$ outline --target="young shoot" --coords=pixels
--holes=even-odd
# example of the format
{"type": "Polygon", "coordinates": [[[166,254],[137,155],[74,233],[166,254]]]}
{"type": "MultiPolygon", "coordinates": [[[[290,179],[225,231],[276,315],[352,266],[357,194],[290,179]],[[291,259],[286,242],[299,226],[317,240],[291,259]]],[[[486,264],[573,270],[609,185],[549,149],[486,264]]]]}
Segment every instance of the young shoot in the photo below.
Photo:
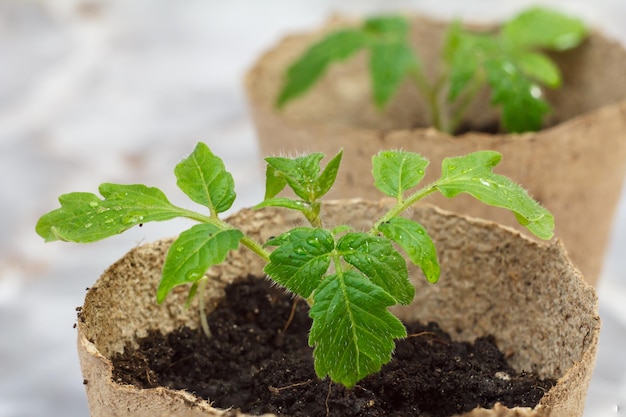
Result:
{"type": "Polygon", "coordinates": [[[265,242],[256,241],[219,216],[230,208],[235,198],[233,179],[221,160],[203,143],[198,143],[193,153],[179,163],[174,170],[179,188],[194,201],[205,207],[202,213],[172,205],[160,189],[140,185],[102,184],[99,189],[101,197],[91,193],[75,192],[59,196],[61,207],[42,216],[36,226],[36,232],[47,241],[94,242],[122,232],[138,224],[181,217],[195,220],[197,224],[182,232],[172,244],[166,256],[156,298],[161,304],[173,288],[180,285],[190,285],[190,300],[197,293],[201,294],[208,277],[206,273],[211,266],[224,262],[230,252],[243,245],[267,262],[263,271],[275,282],[308,302],[312,321],[309,342],[314,348],[314,367],[318,376],[352,387],[365,376],[376,372],[391,359],[395,339],[407,337],[405,327],[387,308],[397,304],[410,304],[416,291],[409,279],[406,259],[420,267],[427,280],[434,283],[439,279],[440,268],[434,244],[423,225],[401,216],[410,206],[430,194],[438,192],[447,197],[467,193],[488,204],[510,210],[523,225],[540,238],[549,239],[553,236],[554,220],[552,215],[529,196],[524,189],[507,178],[492,172],[502,157],[498,152],[483,151],[444,160],[440,178],[428,185],[420,185],[429,162],[417,153],[384,150],[372,158],[374,184],[381,192],[395,199],[396,204],[367,230],[355,230],[348,225],[324,229],[322,197],[332,188],[342,157],[341,151],[322,169],[320,165],[324,155],[315,153],[295,158],[267,157],[266,198],[256,207],[282,207],[301,212],[310,226],[293,228],[265,242]],[[294,192],[291,198],[280,193],[287,188],[294,192]]]}
{"type": "Polygon", "coordinates": [[[369,69],[374,104],[379,108],[384,108],[406,78],[418,89],[430,109],[431,125],[444,132],[455,133],[461,124],[465,112],[479,91],[486,85],[491,89],[491,105],[499,107],[501,128],[509,132],[535,131],[541,129],[543,117],[550,111],[550,106],[543,98],[542,87],[556,88],[561,85],[561,74],[556,64],[544,51],[563,51],[576,47],[585,39],[587,32],[583,22],[551,10],[537,7],[523,12],[504,24],[499,31],[481,33],[465,30],[458,21],[450,26],[441,53],[440,73],[432,81],[425,75],[420,58],[409,43],[410,24],[406,18],[397,16],[375,17],[365,20],[360,27],[342,29],[331,33],[311,46],[287,69],[283,85],[276,102],[277,107],[281,108],[310,89],[332,63],[344,61],[364,49],[369,52],[369,69]]]}

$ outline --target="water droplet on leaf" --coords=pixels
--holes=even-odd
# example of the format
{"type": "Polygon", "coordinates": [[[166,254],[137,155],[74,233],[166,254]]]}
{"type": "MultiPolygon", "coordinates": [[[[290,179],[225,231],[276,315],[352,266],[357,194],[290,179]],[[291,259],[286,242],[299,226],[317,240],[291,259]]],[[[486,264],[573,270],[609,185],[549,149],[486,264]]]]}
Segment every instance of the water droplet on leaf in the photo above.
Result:
{"type": "Polygon", "coordinates": [[[134,224],[139,223],[143,220],[144,216],[142,214],[136,213],[130,213],[130,214],[126,216],[122,219],[122,223],[125,224],[134,224]]]}
{"type": "Polygon", "coordinates": [[[196,281],[203,277],[203,272],[200,272],[196,270],[190,270],[186,275],[186,279],[189,281],[196,281]]]}

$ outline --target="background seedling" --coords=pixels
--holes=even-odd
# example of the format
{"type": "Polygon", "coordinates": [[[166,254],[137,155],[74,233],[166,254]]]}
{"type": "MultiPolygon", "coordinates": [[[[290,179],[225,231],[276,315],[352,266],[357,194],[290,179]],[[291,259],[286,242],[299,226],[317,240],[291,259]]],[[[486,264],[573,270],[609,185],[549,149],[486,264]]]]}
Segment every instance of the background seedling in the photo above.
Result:
{"type": "Polygon", "coordinates": [[[587,30],[581,21],[544,8],[533,8],[521,13],[503,25],[499,31],[479,33],[465,30],[458,21],[450,26],[441,55],[440,73],[432,81],[424,74],[422,61],[409,43],[410,23],[405,17],[386,16],[367,19],[360,27],[342,29],[331,33],[308,48],[286,71],[284,84],[275,103],[280,108],[310,89],[323,74],[330,64],[348,59],[364,48],[368,52],[373,101],[378,108],[385,107],[407,77],[418,89],[430,109],[431,123],[437,129],[451,133],[456,132],[468,107],[481,89],[487,84],[491,91],[491,103],[499,108],[501,128],[509,132],[540,130],[544,116],[551,110],[549,104],[544,100],[541,87],[558,88],[561,84],[561,74],[556,64],[545,54],[545,50],[562,51],[576,47],[586,38],[587,30]]]}

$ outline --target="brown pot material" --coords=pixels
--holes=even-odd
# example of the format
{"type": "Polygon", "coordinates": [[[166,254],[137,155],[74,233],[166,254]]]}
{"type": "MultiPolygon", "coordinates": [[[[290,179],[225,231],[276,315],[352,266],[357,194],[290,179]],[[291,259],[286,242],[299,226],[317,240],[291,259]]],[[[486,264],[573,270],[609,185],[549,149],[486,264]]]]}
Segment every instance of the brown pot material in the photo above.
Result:
{"type": "MultiPolygon", "coordinates": [[[[619,198],[626,167],[626,83],[622,82],[626,69],[626,52],[620,45],[594,33],[578,49],[553,55],[562,71],[564,80],[561,89],[545,92],[554,109],[544,129],[536,133],[518,134],[488,134],[472,132],[455,137],[428,128],[428,112],[414,86],[407,82],[382,113],[375,108],[371,99],[366,57],[364,53],[330,68],[324,77],[311,91],[279,111],[273,105],[280,89],[285,69],[309,45],[330,30],[347,23],[336,18],[317,32],[287,37],[260,58],[247,75],[246,82],[251,112],[257,129],[262,155],[295,154],[306,151],[319,151],[332,155],[344,148],[343,167],[333,196],[343,198],[359,197],[380,198],[380,193],[372,187],[371,156],[383,149],[400,149],[418,152],[432,161],[425,182],[437,178],[443,158],[488,149],[502,152],[504,161],[496,171],[520,183],[552,212],[557,220],[556,234],[564,241],[573,260],[591,284],[595,284],[599,276],[616,206],[619,198]]],[[[430,74],[435,73],[446,24],[414,16],[412,23],[412,43],[430,74]]],[[[507,212],[476,203],[468,197],[449,200],[439,197],[431,202],[444,208],[518,227],[514,217],[507,212]]],[[[490,107],[486,90],[469,110],[465,122],[471,127],[497,125],[497,111],[490,107]]]]}
{"type": "MultiPolygon", "coordinates": [[[[498,405],[491,410],[479,409],[463,415],[472,417],[493,416],[537,416],[570,417],[582,416],[587,389],[593,370],[600,327],[595,290],[584,282],[559,242],[541,243],[527,238],[517,232],[490,222],[464,217],[426,205],[414,207],[409,216],[424,225],[437,245],[442,269],[440,283],[428,284],[416,267],[409,271],[418,290],[414,303],[395,312],[404,320],[436,321],[457,339],[470,341],[479,336],[493,334],[500,350],[513,353],[511,365],[516,369],[536,372],[540,377],[559,379],[535,408],[508,408],[498,405]]],[[[145,389],[113,383],[111,357],[129,343],[133,344],[151,328],[166,332],[183,325],[198,328],[197,309],[184,309],[186,288],[179,287],[159,306],[155,300],[155,293],[165,255],[171,240],[164,240],[135,248],[108,269],[87,294],[78,323],[78,348],[92,417],[173,415],[188,416],[247,416],[239,412],[211,408],[210,403],[188,393],[163,388],[145,389]]],[[[259,240],[264,241],[302,222],[298,214],[281,209],[264,209],[257,211],[243,210],[230,218],[229,222],[259,240]]],[[[359,230],[368,230],[372,222],[392,206],[388,201],[339,200],[326,204],[323,209],[329,226],[349,223],[359,230]]],[[[248,250],[241,249],[231,254],[226,264],[210,270],[211,281],[208,305],[223,295],[223,286],[250,274],[262,276],[262,262],[248,250]]]]}

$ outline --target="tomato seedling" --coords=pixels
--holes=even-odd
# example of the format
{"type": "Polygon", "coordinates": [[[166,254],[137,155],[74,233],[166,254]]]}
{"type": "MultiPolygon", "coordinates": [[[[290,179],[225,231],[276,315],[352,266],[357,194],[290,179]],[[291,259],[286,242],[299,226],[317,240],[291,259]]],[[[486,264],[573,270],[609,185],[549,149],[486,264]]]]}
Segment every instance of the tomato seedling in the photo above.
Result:
{"type": "Polygon", "coordinates": [[[435,245],[422,225],[400,215],[414,204],[431,193],[439,192],[446,197],[467,193],[488,204],[512,211],[519,221],[540,238],[549,239],[553,236],[554,217],[529,196],[524,189],[509,179],[492,171],[502,158],[496,151],[482,151],[443,160],[440,179],[418,188],[429,162],[419,154],[401,151],[382,151],[372,158],[374,184],[381,192],[395,199],[394,206],[367,230],[354,230],[349,224],[328,229],[324,227],[322,198],[334,185],[343,152],[334,156],[322,170],[321,164],[324,154],[315,153],[295,158],[267,157],[266,196],[257,208],[272,206],[300,211],[311,226],[294,228],[265,242],[257,241],[219,217],[231,207],[235,199],[234,181],[221,159],[202,143],[198,143],[194,151],[174,169],[179,188],[192,200],[205,207],[205,214],[173,205],[159,189],[140,184],[126,185],[104,183],[99,188],[101,197],[91,193],[75,192],[59,196],[61,207],[42,216],[36,226],[36,232],[47,241],[94,242],[122,232],[136,225],[182,217],[199,222],[180,234],[168,250],[156,296],[160,304],[174,287],[185,284],[190,286],[189,300],[202,291],[208,277],[206,273],[211,266],[224,262],[230,252],[243,245],[267,262],[263,271],[275,282],[308,302],[312,321],[309,342],[314,348],[314,364],[317,375],[351,387],[367,375],[379,371],[382,365],[390,361],[395,339],[407,337],[405,327],[387,308],[397,304],[410,304],[416,291],[409,279],[406,259],[420,267],[427,280],[434,283],[439,279],[440,270],[435,245]],[[294,192],[290,197],[280,193],[287,188],[294,192]]]}

